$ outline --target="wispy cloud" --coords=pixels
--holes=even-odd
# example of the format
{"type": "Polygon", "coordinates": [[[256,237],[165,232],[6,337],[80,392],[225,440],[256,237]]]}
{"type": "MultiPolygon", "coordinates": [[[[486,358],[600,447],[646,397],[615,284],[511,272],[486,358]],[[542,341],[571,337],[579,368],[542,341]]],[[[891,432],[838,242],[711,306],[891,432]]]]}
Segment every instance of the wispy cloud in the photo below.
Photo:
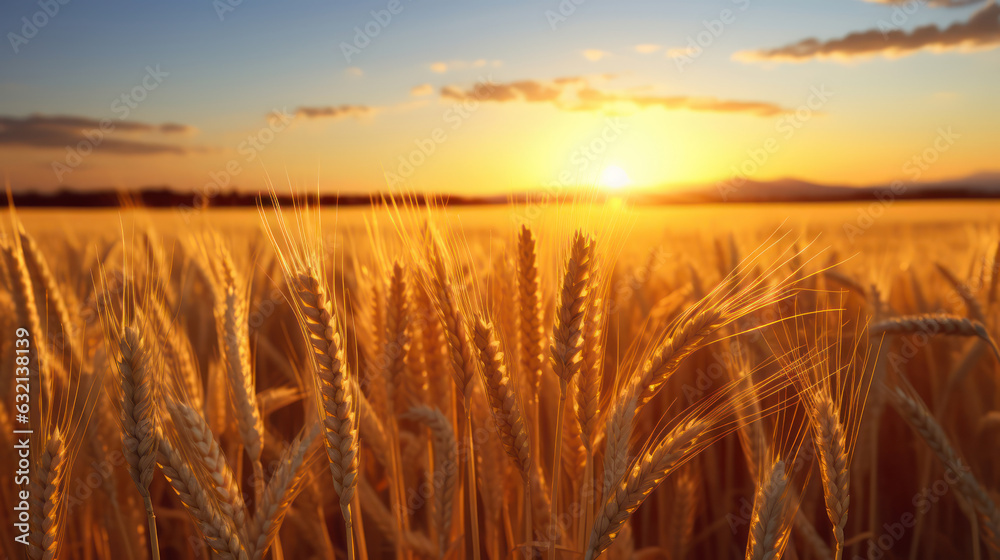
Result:
{"type": "Polygon", "coordinates": [[[656,44],[645,43],[647,44],[639,44],[634,47],[635,51],[641,54],[651,54],[659,51],[663,46],[656,44]]]}
{"type": "Polygon", "coordinates": [[[490,67],[496,68],[502,66],[502,61],[498,60],[488,60],[483,58],[469,61],[465,60],[439,61],[432,63],[429,67],[432,72],[437,73],[444,73],[461,70],[470,69],[476,69],[490,67]]]}
{"type": "Polygon", "coordinates": [[[936,52],[951,50],[969,50],[994,48],[1000,45],[1000,6],[991,2],[972,15],[968,21],[955,23],[943,28],[936,25],[927,25],[915,28],[911,31],[873,29],[866,31],[852,33],[842,38],[824,41],[812,38],[778,48],[739,52],[734,55],[735,59],[750,62],[764,61],[787,62],[799,62],[815,59],[848,59],[881,55],[889,57],[907,55],[922,50],[928,50],[936,52]]]}
{"type": "Polygon", "coordinates": [[[419,97],[429,95],[433,93],[434,89],[432,85],[428,83],[426,83],[416,86],[411,89],[411,95],[419,97]]]}
{"type": "Polygon", "coordinates": [[[166,123],[157,125],[134,121],[111,119],[100,120],[84,117],[61,115],[50,116],[34,114],[27,117],[0,117],[0,145],[20,146],[45,149],[59,149],[85,142],[102,152],[122,154],[180,154],[207,151],[203,148],[193,148],[171,143],[144,141],[121,137],[125,135],[180,135],[193,133],[197,130],[184,124],[166,123]]]}
{"type": "Polygon", "coordinates": [[[356,118],[371,116],[378,112],[378,108],[362,105],[357,105],[344,104],[336,106],[302,107],[295,108],[295,117],[303,117],[309,119],[316,119],[325,118],[337,120],[351,117],[356,118]]]}
{"type": "Polygon", "coordinates": [[[585,49],[582,53],[584,57],[588,60],[593,61],[599,61],[604,58],[609,57],[612,53],[598,49],[585,49]]]}
{"type": "Polygon", "coordinates": [[[697,52],[693,47],[677,47],[673,48],[667,49],[665,53],[668,58],[672,58],[679,57],[689,56],[697,52]]]}
{"type": "Polygon", "coordinates": [[[466,90],[455,86],[447,86],[440,91],[443,99],[459,101],[472,100],[501,103],[512,102],[537,103],[548,103],[562,110],[619,112],[655,108],[667,110],[682,110],[749,114],[757,116],[768,116],[784,113],[789,110],[773,103],[755,101],[725,100],[709,97],[676,95],[672,96],[647,95],[630,92],[600,90],[593,87],[590,78],[582,76],[572,76],[549,81],[525,80],[506,83],[490,83],[466,90]]]}

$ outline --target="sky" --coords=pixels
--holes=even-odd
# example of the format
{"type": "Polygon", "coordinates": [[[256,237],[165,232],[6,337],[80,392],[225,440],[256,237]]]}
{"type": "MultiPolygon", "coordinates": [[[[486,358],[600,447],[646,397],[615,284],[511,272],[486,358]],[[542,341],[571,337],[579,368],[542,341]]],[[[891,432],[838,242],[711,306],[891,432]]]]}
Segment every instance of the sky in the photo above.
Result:
{"type": "Polygon", "coordinates": [[[168,2],[36,0],[3,2],[0,11],[0,169],[14,191],[162,186],[204,193],[288,186],[343,193],[403,190],[479,194],[600,187],[669,191],[745,178],[762,181],[792,177],[822,184],[870,186],[895,181],[936,181],[1000,173],[1000,7],[992,0],[712,0],[695,2],[603,0],[465,1],[402,0],[324,1],[205,0],[168,2]]]}

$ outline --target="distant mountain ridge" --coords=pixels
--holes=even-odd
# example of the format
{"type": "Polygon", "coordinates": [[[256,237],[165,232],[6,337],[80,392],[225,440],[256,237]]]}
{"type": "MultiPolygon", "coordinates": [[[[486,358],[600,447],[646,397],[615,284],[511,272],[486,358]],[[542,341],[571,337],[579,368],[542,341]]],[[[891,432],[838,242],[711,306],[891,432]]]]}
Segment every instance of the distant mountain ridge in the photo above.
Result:
{"type": "MultiPolygon", "coordinates": [[[[622,197],[639,204],[752,203],[859,201],[868,200],[973,199],[1000,199],[1000,172],[984,172],[960,179],[917,183],[900,181],[884,185],[859,187],[826,185],[793,178],[764,181],[736,178],[714,184],[679,188],[675,186],[634,191],[597,193],[596,198],[622,197]]],[[[190,191],[178,191],[166,186],[152,186],[124,192],[111,189],[80,189],[66,188],[51,192],[17,192],[12,195],[15,205],[21,207],[116,207],[137,204],[148,207],[177,207],[186,208],[219,207],[252,207],[257,205],[261,195],[257,192],[225,191],[208,199],[190,191]]],[[[481,196],[473,195],[433,194],[435,200],[451,205],[494,204],[548,199],[569,200],[578,189],[565,188],[554,195],[545,191],[481,196]]],[[[367,194],[320,194],[318,203],[343,206],[366,205],[385,199],[422,204],[432,195],[379,193],[367,194]]],[[[283,194],[278,197],[281,203],[291,203],[292,196],[283,194]]]]}
{"type": "Polygon", "coordinates": [[[1000,173],[981,173],[966,178],[933,182],[913,182],[899,181],[882,185],[860,187],[825,185],[792,178],[785,178],[772,181],[736,180],[722,181],[710,187],[699,187],[677,193],[650,194],[654,200],[666,202],[671,198],[681,198],[686,202],[750,203],[755,202],[812,202],[898,199],[903,200],[955,198],[976,198],[995,199],[1000,198],[1000,173]]]}

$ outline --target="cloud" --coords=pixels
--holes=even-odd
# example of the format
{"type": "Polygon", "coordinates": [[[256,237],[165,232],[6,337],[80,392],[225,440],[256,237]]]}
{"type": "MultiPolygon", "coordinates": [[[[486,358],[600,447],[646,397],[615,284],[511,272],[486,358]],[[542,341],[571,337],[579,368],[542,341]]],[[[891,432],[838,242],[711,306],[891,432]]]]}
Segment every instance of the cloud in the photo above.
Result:
{"type": "Polygon", "coordinates": [[[663,46],[656,44],[639,44],[634,47],[635,51],[641,54],[649,54],[654,53],[660,50],[663,46]]]}
{"type": "Polygon", "coordinates": [[[116,134],[150,134],[177,135],[194,133],[197,129],[183,124],[167,123],[157,125],[133,121],[125,121],[109,118],[100,120],[84,117],[61,115],[50,116],[34,114],[24,118],[0,116],[0,145],[20,146],[45,149],[59,149],[75,146],[81,142],[89,142],[91,146],[105,152],[123,154],[182,154],[205,151],[201,148],[191,148],[171,143],[137,141],[132,139],[110,137],[116,134]]]}
{"type": "Polygon", "coordinates": [[[364,75],[364,71],[360,67],[353,66],[346,68],[345,73],[349,75],[349,76],[360,77],[364,75]]]}
{"type": "Polygon", "coordinates": [[[711,97],[642,95],[631,92],[602,91],[592,87],[590,77],[574,76],[547,81],[527,80],[504,83],[480,83],[475,88],[467,90],[454,86],[447,86],[441,89],[441,97],[446,100],[459,101],[547,103],[561,110],[618,112],[626,110],[641,110],[653,108],[668,110],[683,110],[748,114],[756,116],[769,116],[784,113],[789,110],[773,103],[752,101],[722,100],[711,97]]]}
{"type": "Polygon", "coordinates": [[[812,37],[796,43],[773,49],[737,52],[734,59],[750,62],[761,61],[798,62],[819,58],[846,59],[879,55],[890,56],[902,56],[921,50],[930,50],[936,52],[948,50],[994,48],[1000,44],[1000,6],[992,1],[972,15],[968,21],[955,23],[945,28],[929,25],[918,27],[909,32],[884,28],[852,33],[842,38],[822,41],[812,37]]]}
{"type": "Polygon", "coordinates": [[[622,104],[629,104],[641,109],[658,107],[667,110],[686,110],[708,112],[747,113],[759,116],[770,116],[784,113],[788,110],[778,105],[767,102],[722,100],[711,97],[638,95],[624,93],[610,93],[584,87],[577,95],[582,104],[574,109],[581,110],[600,110],[622,104]]]}
{"type": "Polygon", "coordinates": [[[591,61],[599,61],[603,58],[610,56],[611,53],[598,49],[587,49],[581,52],[584,57],[591,61]]]}
{"type": "Polygon", "coordinates": [[[424,96],[432,94],[434,90],[433,86],[429,83],[426,83],[416,86],[411,89],[411,95],[416,96],[424,96]]]}
{"type": "Polygon", "coordinates": [[[502,61],[498,60],[489,60],[482,58],[470,61],[463,60],[441,61],[433,62],[429,67],[432,72],[438,73],[442,73],[473,68],[474,69],[490,67],[498,67],[502,66],[502,61]]]}
{"type": "Polygon", "coordinates": [[[696,49],[692,47],[679,47],[675,48],[670,48],[665,51],[666,56],[670,58],[683,57],[692,55],[696,53],[696,49]]]}
{"type": "Polygon", "coordinates": [[[295,109],[295,117],[304,117],[308,119],[328,118],[335,119],[340,119],[352,117],[357,118],[374,115],[378,110],[374,107],[359,105],[342,104],[338,106],[308,107],[299,107],[295,109]]]}

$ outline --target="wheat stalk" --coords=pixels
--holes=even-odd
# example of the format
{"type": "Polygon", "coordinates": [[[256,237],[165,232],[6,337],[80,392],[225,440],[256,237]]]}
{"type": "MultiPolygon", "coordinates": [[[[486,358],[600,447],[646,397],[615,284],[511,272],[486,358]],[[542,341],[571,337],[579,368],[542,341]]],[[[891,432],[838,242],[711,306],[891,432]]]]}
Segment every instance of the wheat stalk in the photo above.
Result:
{"type": "Polygon", "coordinates": [[[145,340],[135,324],[125,327],[118,342],[120,357],[118,361],[119,389],[121,402],[122,445],[129,473],[145,504],[150,534],[150,543],[154,559],[159,558],[158,543],[153,509],[149,489],[153,477],[160,440],[158,436],[158,421],[156,407],[156,382],[145,340]]]}
{"type": "Polygon", "coordinates": [[[425,406],[417,406],[410,409],[405,416],[426,425],[432,434],[432,444],[434,459],[433,483],[435,488],[433,513],[438,534],[438,543],[439,557],[443,558],[445,552],[451,525],[454,496],[458,481],[458,449],[456,436],[448,418],[438,410],[425,406]]]}
{"type": "Polygon", "coordinates": [[[462,395],[465,407],[467,452],[466,459],[468,497],[470,514],[471,542],[474,560],[479,560],[481,554],[476,476],[472,422],[471,396],[476,370],[470,343],[461,312],[452,287],[448,282],[448,275],[441,247],[436,238],[432,240],[430,257],[432,290],[438,314],[442,321],[451,359],[453,378],[462,395]]]}
{"type": "Polygon", "coordinates": [[[367,513],[367,517],[373,522],[379,532],[399,548],[414,553],[421,558],[443,557],[448,551],[435,548],[435,544],[424,535],[420,533],[408,532],[401,537],[397,531],[394,516],[381,501],[375,490],[368,481],[363,480],[359,486],[359,495],[367,513]]]}
{"type": "Polygon", "coordinates": [[[581,549],[586,547],[587,529],[592,522],[593,502],[594,460],[593,451],[596,428],[599,422],[602,373],[604,323],[603,310],[604,306],[603,299],[597,295],[599,288],[598,275],[592,277],[592,294],[593,300],[587,314],[582,357],[582,370],[576,381],[576,390],[574,394],[575,413],[579,429],[579,434],[584,454],[584,471],[581,486],[581,502],[585,508],[579,528],[578,538],[581,549]]]}
{"type": "MultiPolygon", "coordinates": [[[[349,541],[353,540],[353,519],[350,506],[356,488],[358,469],[358,442],[357,419],[352,388],[337,323],[332,311],[331,301],[324,286],[315,271],[311,267],[297,275],[295,288],[304,329],[311,344],[316,365],[316,378],[321,404],[326,447],[335,490],[338,495],[349,541]]],[[[353,542],[349,542],[349,555],[353,560],[354,550],[353,542]]]]}
{"type": "MultiPolygon", "coordinates": [[[[567,260],[557,308],[550,347],[550,355],[553,371],[560,380],[560,390],[555,431],[554,455],[552,465],[552,473],[551,504],[557,514],[560,506],[559,500],[561,467],[561,454],[563,442],[563,424],[565,413],[568,386],[580,370],[583,341],[583,330],[590,279],[592,259],[592,240],[578,231],[574,235],[570,254],[567,260]]],[[[549,553],[550,560],[555,558],[556,538],[550,542],[549,553]]]]}
{"type": "MultiPolygon", "coordinates": [[[[392,444],[390,450],[389,459],[392,476],[390,483],[390,494],[396,521],[398,534],[408,534],[409,530],[408,516],[404,512],[405,481],[402,473],[398,451],[400,439],[395,413],[397,402],[397,387],[401,386],[405,378],[406,356],[409,350],[406,328],[409,321],[408,312],[408,298],[405,271],[399,261],[394,263],[384,307],[384,312],[380,315],[383,331],[380,338],[382,342],[382,379],[385,385],[386,411],[392,444]]],[[[397,560],[403,560],[404,552],[402,547],[397,547],[397,560]]]]}

